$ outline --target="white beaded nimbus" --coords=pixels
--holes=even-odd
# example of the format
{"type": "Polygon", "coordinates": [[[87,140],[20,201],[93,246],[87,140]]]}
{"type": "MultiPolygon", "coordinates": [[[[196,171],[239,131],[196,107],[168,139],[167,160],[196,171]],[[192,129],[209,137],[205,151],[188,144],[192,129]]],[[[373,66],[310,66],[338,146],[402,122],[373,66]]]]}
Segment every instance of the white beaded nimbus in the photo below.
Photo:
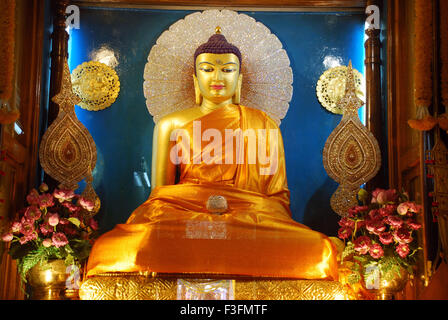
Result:
{"type": "Polygon", "coordinates": [[[194,63],[193,58],[196,48],[207,40],[214,33],[217,26],[221,27],[221,31],[228,41],[240,49],[242,56],[242,65],[241,70],[243,77],[241,100],[241,104],[250,107],[259,109],[265,112],[279,124],[287,113],[292,96],[293,89],[292,85],[293,75],[288,56],[278,38],[265,26],[248,15],[229,10],[208,10],[188,15],[183,19],[177,21],[162,33],[149,53],[148,60],[145,66],[143,89],[147,107],[155,122],[167,114],[195,106],[194,89],[193,85],[194,63]]]}

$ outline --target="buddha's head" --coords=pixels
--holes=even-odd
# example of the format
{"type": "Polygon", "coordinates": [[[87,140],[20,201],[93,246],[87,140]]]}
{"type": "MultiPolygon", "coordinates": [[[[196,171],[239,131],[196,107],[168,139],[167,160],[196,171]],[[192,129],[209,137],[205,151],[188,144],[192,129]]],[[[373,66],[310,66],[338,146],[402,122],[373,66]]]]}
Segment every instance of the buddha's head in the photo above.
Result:
{"type": "Polygon", "coordinates": [[[239,104],[242,79],[242,74],[240,73],[241,61],[241,53],[237,47],[227,42],[226,38],[221,33],[219,27],[216,27],[216,34],[212,35],[207,42],[199,46],[195,52],[194,57],[195,66],[194,83],[196,100],[196,104],[201,104],[203,98],[215,104],[219,104],[227,102],[239,104]]]}

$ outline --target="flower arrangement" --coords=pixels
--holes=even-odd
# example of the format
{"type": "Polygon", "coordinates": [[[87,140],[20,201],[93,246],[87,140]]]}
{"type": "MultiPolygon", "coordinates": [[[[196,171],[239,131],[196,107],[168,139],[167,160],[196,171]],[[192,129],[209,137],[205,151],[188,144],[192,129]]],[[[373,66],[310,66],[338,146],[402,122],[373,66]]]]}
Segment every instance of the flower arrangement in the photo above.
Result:
{"type": "Polygon", "coordinates": [[[372,192],[369,203],[369,194],[362,188],[358,196],[363,205],[356,206],[349,209],[348,215],[340,219],[338,235],[346,244],[342,256],[342,262],[349,261],[351,271],[348,277],[348,284],[354,284],[363,280],[368,283],[378,270],[383,280],[390,281],[404,269],[410,274],[413,274],[413,267],[416,262],[418,247],[417,240],[414,236],[414,232],[422,227],[417,221],[417,215],[421,210],[421,206],[410,201],[406,193],[398,194],[396,190],[377,189],[372,192]]]}
{"type": "Polygon", "coordinates": [[[97,232],[98,224],[93,218],[89,218],[90,214],[94,208],[94,202],[77,195],[71,190],[65,190],[55,189],[53,193],[49,193],[47,184],[42,184],[38,190],[34,189],[27,195],[26,199],[29,205],[18,212],[17,217],[11,224],[8,230],[2,236],[2,240],[10,243],[9,253],[13,259],[17,259],[18,270],[24,282],[30,269],[39,263],[43,264],[52,259],[65,259],[66,265],[79,265],[88,258],[92,244],[97,232]]]}

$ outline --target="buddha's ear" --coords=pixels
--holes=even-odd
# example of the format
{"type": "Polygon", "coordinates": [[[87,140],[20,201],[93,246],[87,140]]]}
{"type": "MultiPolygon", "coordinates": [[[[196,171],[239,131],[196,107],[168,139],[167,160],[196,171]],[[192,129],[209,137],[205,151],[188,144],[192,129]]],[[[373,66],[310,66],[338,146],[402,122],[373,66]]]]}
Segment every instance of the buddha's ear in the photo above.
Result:
{"type": "Polygon", "coordinates": [[[240,72],[238,79],[237,86],[235,93],[233,97],[233,103],[236,104],[240,104],[241,97],[241,93],[242,81],[243,76],[240,72]]]}
{"type": "Polygon", "coordinates": [[[202,97],[198,83],[198,82],[197,78],[195,74],[193,74],[194,87],[195,93],[195,102],[197,105],[201,105],[202,99],[202,97]]]}

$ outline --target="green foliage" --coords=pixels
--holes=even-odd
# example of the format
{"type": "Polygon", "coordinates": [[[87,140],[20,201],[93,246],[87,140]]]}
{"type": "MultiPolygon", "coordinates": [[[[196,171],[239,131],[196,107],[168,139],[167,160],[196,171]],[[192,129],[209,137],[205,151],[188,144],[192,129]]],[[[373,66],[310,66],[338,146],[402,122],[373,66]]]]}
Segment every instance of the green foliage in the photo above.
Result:
{"type": "Polygon", "coordinates": [[[37,265],[39,263],[43,265],[48,262],[49,259],[59,259],[63,258],[63,255],[59,249],[55,247],[51,247],[47,248],[43,246],[40,246],[35,249],[30,251],[25,255],[20,258],[17,258],[17,264],[19,273],[21,276],[23,281],[26,282],[26,276],[30,269],[37,265]]]}

